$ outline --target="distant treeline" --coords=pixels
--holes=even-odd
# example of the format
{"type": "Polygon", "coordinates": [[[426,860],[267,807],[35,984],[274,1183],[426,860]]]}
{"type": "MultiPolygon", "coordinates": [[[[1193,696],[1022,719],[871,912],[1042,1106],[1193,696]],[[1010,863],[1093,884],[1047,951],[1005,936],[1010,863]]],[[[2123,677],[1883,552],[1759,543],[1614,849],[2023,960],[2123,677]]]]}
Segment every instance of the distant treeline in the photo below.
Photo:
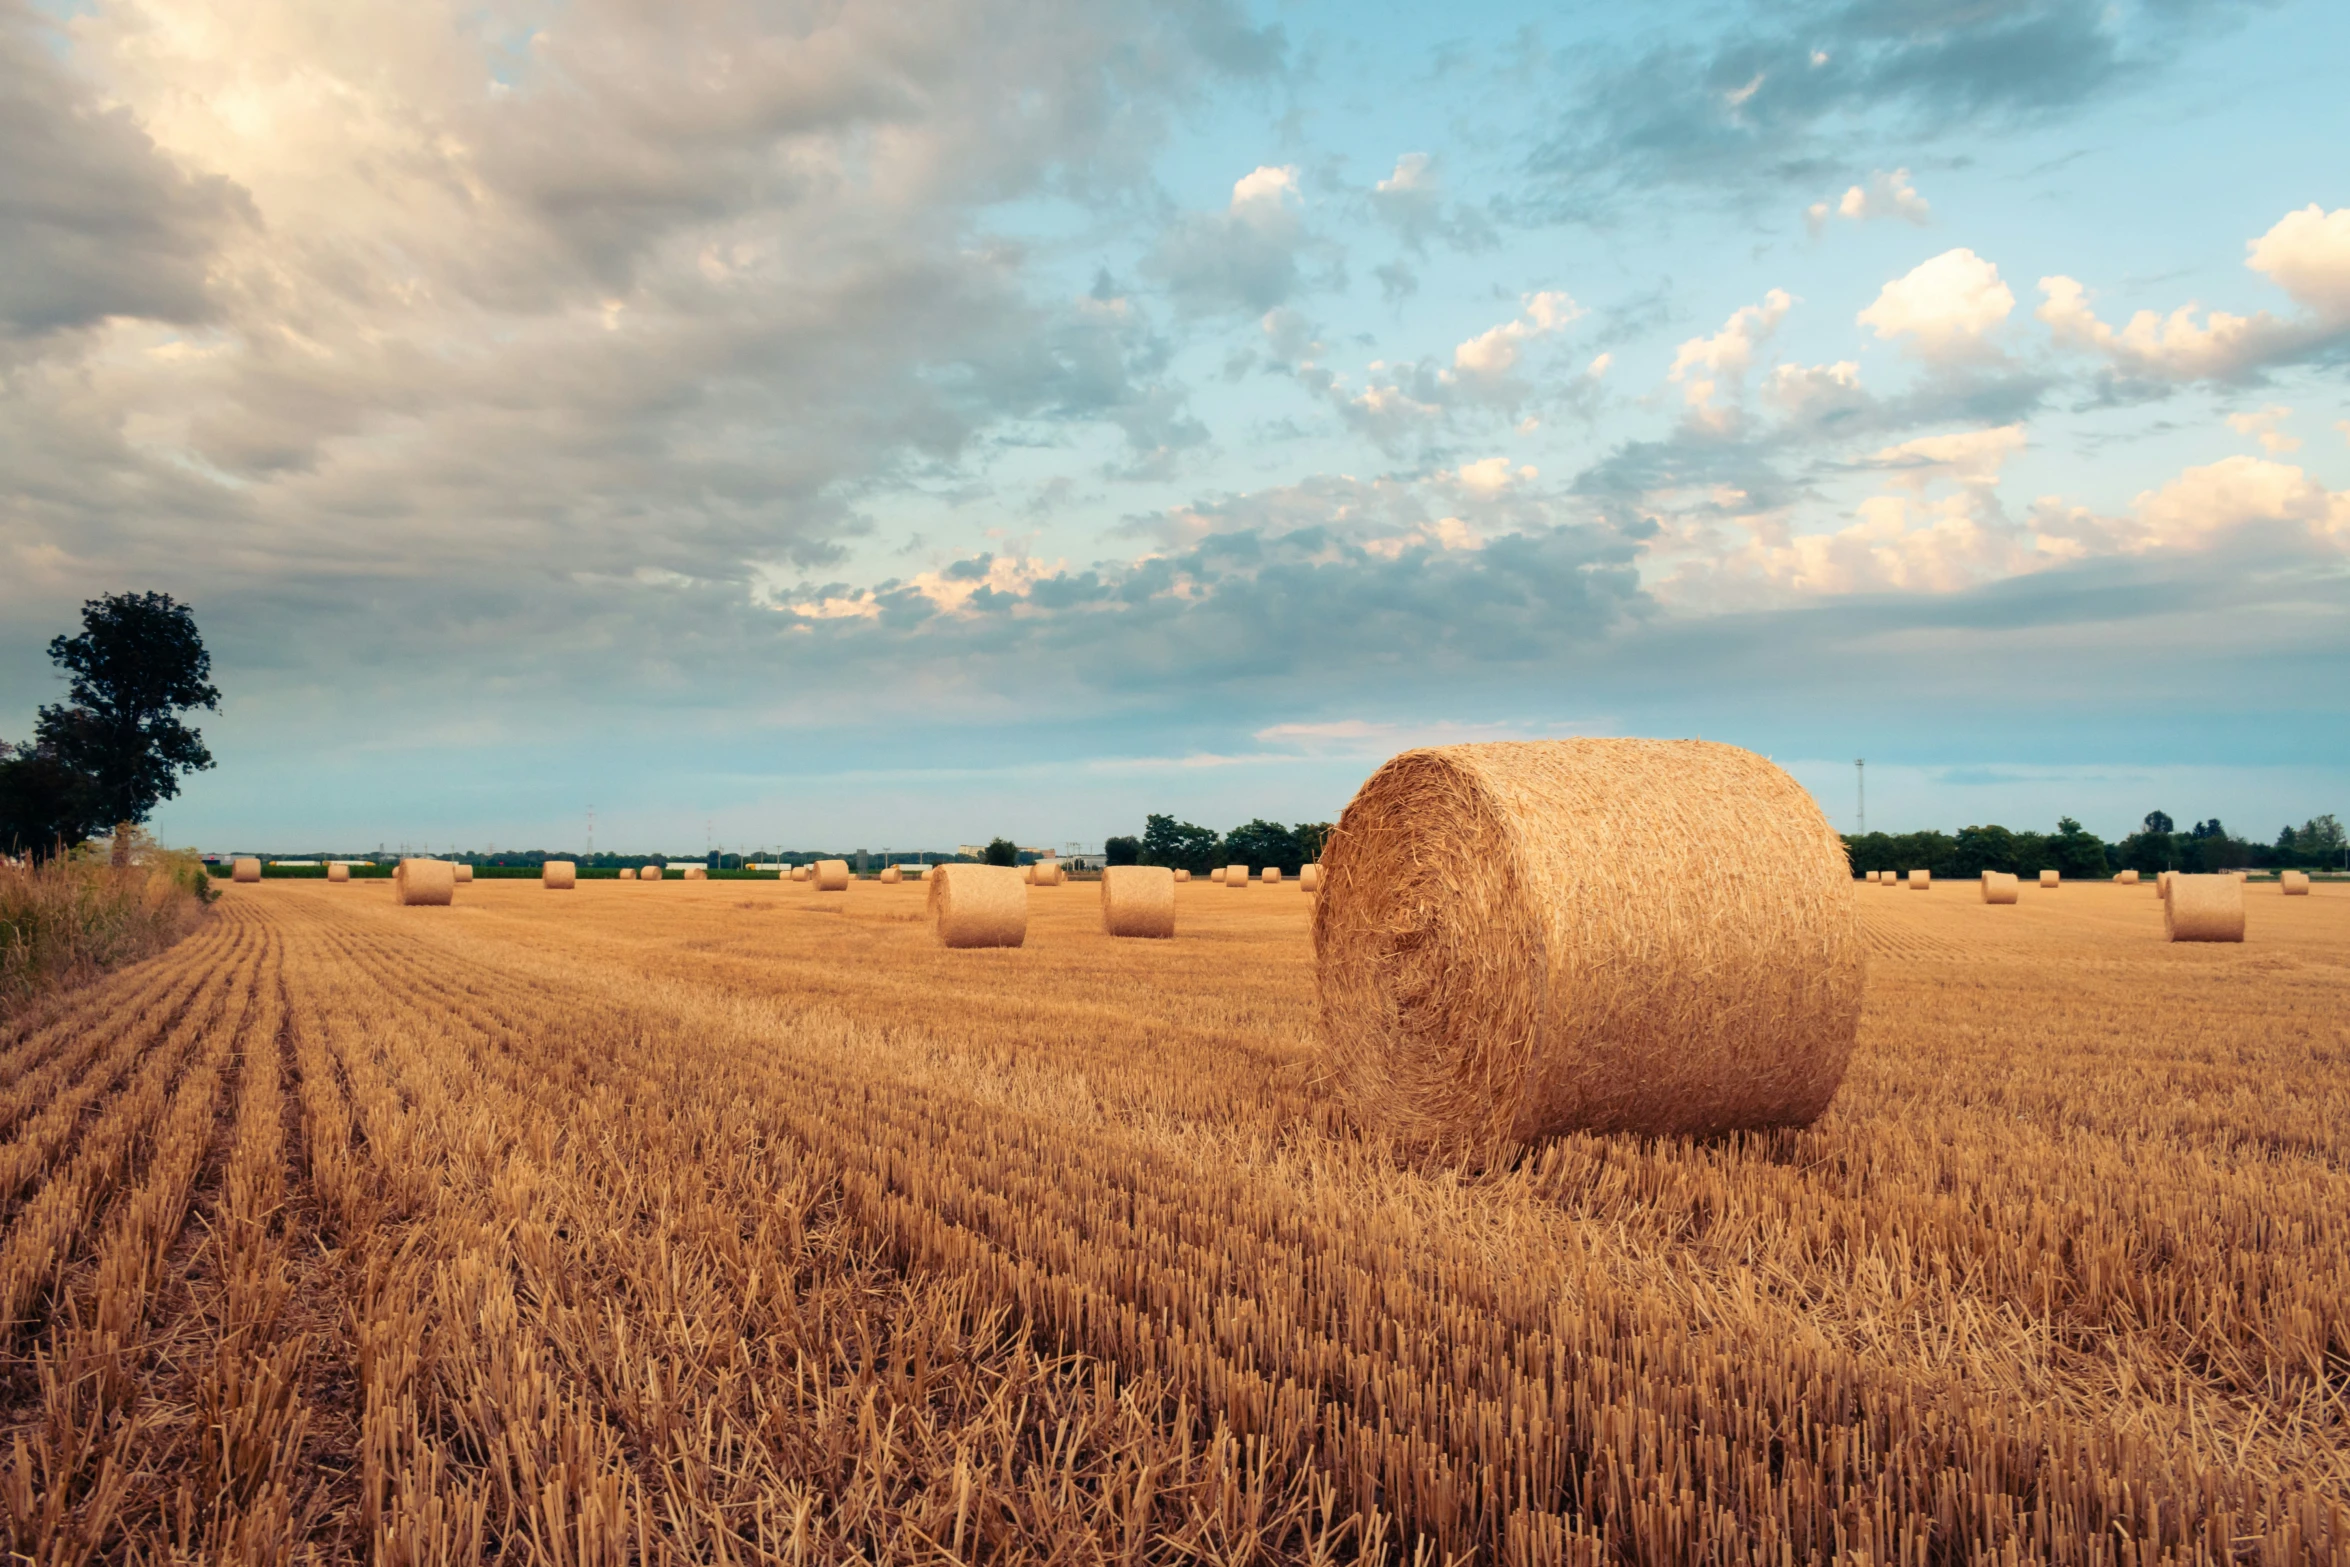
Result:
{"type": "Polygon", "coordinates": [[[1110,865],[1154,865],[1204,874],[1220,865],[1245,864],[1255,871],[1274,866],[1293,876],[1303,864],[1318,860],[1331,823],[1301,823],[1290,826],[1257,818],[1224,834],[1164,815],[1149,814],[1142,835],[1111,837],[1105,843],[1105,862],[1110,865]]]}
{"type": "Polygon", "coordinates": [[[2344,866],[2345,832],[2332,814],[2315,817],[2298,828],[2285,826],[2272,844],[2234,837],[2216,817],[2179,832],[2167,813],[2149,812],[2140,830],[2115,843],[2106,843],[2066,816],[2053,834],[1994,826],[1969,826],[1953,834],[1937,831],[1848,835],[1844,840],[1855,872],[1928,870],[1938,877],[1970,878],[1988,869],[2029,876],[2050,868],[2071,879],[2100,878],[2125,869],[2150,874],[2166,870],[2202,873],[2236,869],[2324,869],[2344,866]]]}

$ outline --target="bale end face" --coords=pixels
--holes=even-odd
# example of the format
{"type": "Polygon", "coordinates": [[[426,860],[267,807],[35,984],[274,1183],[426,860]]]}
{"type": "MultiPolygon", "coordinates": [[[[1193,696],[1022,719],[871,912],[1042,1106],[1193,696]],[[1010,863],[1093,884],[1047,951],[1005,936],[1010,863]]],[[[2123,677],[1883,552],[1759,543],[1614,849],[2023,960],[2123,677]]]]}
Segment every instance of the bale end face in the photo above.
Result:
{"type": "Polygon", "coordinates": [[[574,890],[576,883],[576,863],[571,861],[550,860],[542,863],[542,887],[547,890],[574,890]]]}
{"type": "Polygon", "coordinates": [[[1123,866],[1104,869],[1101,882],[1102,929],[1112,937],[1173,939],[1176,925],[1175,872],[1159,867],[1123,866]]]}
{"type": "Polygon", "coordinates": [[[1020,947],[1024,942],[1027,919],[1027,889],[1021,872],[1014,868],[983,865],[955,864],[936,868],[927,902],[938,941],[947,948],[1020,947]]]}
{"type": "Polygon", "coordinates": [[[258,883],[263,875],[260,859],[253,857],[238,857],[232,863],[231,881],[235,883],[258,883]]]}
{"type": "Polygon", "coordinates": [[[815,867],[814,879],[819,892],[845,892],[849,886],[850,874],[846,860],[820,860],[815,867]]]}
{"type": "Polygon", "coordinates": [[[398,862],[394,875],[395,904],[402,906],[448,906],[453,903],[457,867],[448,861],[425,858],[411,858],[398,862]]]}
{"type": "Polygon", "coordinates": [[[1575,740],[1464,745],[1405,752],[1382,767],[1349,804],[1325,849],[1312,922],[1328,1075],[1357,1115],[1410,1144],[1466,1152],[1578,1130],[1702,1135],[1735,1129],[1809,1124],[1833,1098],[1853,1047],[1861,998],[1863,950],[1843,844],[1803,788],[1759,755],[1707,741],[1575,740]]]}
{"type": "Polygon", "coordinates": [[[2012,905],[2018,903],[2019,891],[2019,878],[2013,874],[1985,871],[1982,875],[1982,901],[1987,904],[2000,905],[2012,905]]]}
{"type": "Polygon", "coordinates": [[[2245,932],[2244,885],[2233,875],[2181,875],[2173,875],[2164,908],[2166,934],[2172,942],[2243,942],[2245,932]]]}

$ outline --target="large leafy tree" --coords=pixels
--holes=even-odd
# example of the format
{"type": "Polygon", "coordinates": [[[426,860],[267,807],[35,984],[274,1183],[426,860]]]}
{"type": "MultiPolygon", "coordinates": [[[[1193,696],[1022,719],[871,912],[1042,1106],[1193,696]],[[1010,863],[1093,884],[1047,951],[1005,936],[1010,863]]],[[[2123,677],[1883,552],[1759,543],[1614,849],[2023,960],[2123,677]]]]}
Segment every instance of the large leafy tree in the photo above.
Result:
{"type": "Polygon", "coordinates": [[[42,860],[82,842],[105,823],[87,778],[38,745],[11,746],[0,741],[0,852],[42,860]]]}
{"type": "MultiPolygon", "coordinates": [[[[181,775],[214,765],[200,732],[184,723],[180,715],[195,708],[217,710],[219,693],[210,682],[210,659],[190,609],[164,593],[110,595],[84,603],[80,635],[53,639],[49,656],[70,678],[68,702],[40,708],[37,732],[39,748],[85,779],[97,821],[124,827],[144,822],[158,803],[176,796],[181,775]]],[[[129,833],[116,832],[117,858],[127,853],[129,833]]]]}
{"type": "Polygon", "coordinates": [[[1278,867],[1287,874],[1295,875],[1304,859],[1295,832],[1282,824],[1256,818],[1225,835],[1224,852],[1230,861],[1255,868],[1278,867]]]}
{"type": "Polygon", "coordinates": [[[1162,814],[1148,814],[1141,844],[1140,863],[1188,870],[1195,874],[1205,874],[1215,866],[1219,844],[1218,836],[1214,831],[1162,814]]]}

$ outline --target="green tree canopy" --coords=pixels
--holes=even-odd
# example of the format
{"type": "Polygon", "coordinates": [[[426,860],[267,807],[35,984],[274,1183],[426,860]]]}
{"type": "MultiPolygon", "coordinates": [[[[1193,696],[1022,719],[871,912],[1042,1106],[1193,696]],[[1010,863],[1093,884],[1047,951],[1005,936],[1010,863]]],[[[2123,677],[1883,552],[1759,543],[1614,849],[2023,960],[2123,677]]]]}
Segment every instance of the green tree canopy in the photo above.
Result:
{"type": "Polygon", "coordinates": [[[1140,863],[1187,870],[1195,874],[1206,874],[1218,861],[1219,837],[1214,831],[1161,814],[1146,815],[1145,831],[1142,836],[1140,863]]]}
{"type": "Polygon", "coordinates": [[[37,732],[40,747],[85,778],[101,823],[143,823],[158,803],[177,796],[179,775],[214,765],[199,731],[186,725],[179,715],[196,708],[217,710],[219,693],[209,682],[210,659],[190,610],[163,593],[110,595],[84,603],[82,634],[52,640],[49,657],[70,676],[69,702],[40,708],[37,732]]]}

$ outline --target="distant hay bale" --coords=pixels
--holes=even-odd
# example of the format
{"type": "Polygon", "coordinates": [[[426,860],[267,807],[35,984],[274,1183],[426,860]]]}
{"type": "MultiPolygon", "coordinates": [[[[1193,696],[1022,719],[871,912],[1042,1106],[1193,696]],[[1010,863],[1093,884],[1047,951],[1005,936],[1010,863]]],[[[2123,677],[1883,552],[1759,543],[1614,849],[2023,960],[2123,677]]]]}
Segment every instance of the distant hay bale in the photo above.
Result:
{"type": "Polygon", "coordinates": [[[688,866],[681,873],[682,879],[692,881],[707,880],[707,866],[688,866]]]}
{"type": "Polygon", "coordinates": [[[635,869],[623,867],[617,871],[617,880],[632,881],[638,878],[635,869]]]}
{"type": "Polygon", "coordinates": [[[1302,866],[1299,877],[1300,890],[1307,893],[1314,893],[1319,889],[1321,869],[1319,863],[1309,863],[1302,866]]]}
{"type": "Polygon", "coordinates": [[[547,860],[542,864],[542,887],[547,890],[574,890],[576,883],[576,862],[565,860],[547,860]]]}
{"type": "Polygon", "coordinates": [[[232,883],[258,883],[262,878],[262,870],[261,861],[256,857],[237,857],[232,864],[232,883]]]}
{"type": "Polygon", "coordinates": [[[394,874],[395,904],[402,906],[449,906],[453,901],[457,867],[448,861],[426,858],[409,858],[399,861],[394,874]]]}
{"type": "Polygon", "coordinates": [[[1264,885],[1271,886],[1279,886],[1283,880],[1283,871],[1277,866],[1268,866],[1261,872],[1261,880],[1264,885]]]}
{"type": "Polygon", "coordinates": [[[1324,1043],[1331,1078],[1357,1113],[1412,1143],[1461,1147],[1582,1130],[1698,1134],[1812,1122],[1835,1095],[1853,1046],[1862,995],[1863,946],[1842,843],[1804,788],[1760,756],[1718,742],[1584,739],[1463,745],[1410,751],[1387,762],[1353,798],[1325,847],[1313,921],[1324,1043]]]}
{"type": "Polygon", "coordinates": [[[1192,878],[1192,873],[1187,869],[1176,869],[1173,873],[1174,880],[1179,883],[1188,883],[1192,878]]]}
{"type": "Polygon", "coordinates": [[[808,880],[808,868],[803,865],[795,865],[789,868],[789,879],[794,882],[802,882],[808,880]]]}
{"type": "Polygon", "coordinates": [[[2140,877],[2139,872],[2133,869],[2119,871],[2113,875],[2113,879],[2117,884],[2134,886],[2138,884],[2140,877]]]}
{"type": "Polygon", "coordinates": [[[1221,885],[1224,880],[1225,871],[1223,867],[1214,867],[1208,874],[1209,881],[1213,884],[1221,885]]]}
{"type": "Polygon", "coordinates": [[[1906,885],[1912,890],[1924,891],[1931,890],[1932,882],[1932,872],[1926,869],[1912,869],[1908,874],[1906,885]]]}
{"type": "Polygon", "coordinates": [[[1104,869],[1101,882],[1102,929],[1111,937],[1171,938],[1176,934],[1175,873],[1160,867],[1123,866],[1104,869]]]}
{"type": "Polygon", "coordinates": [[[938,942],[949,948],[1017,947],[1024,943],[1029,899],[1021,873],[1015,868],[957,863],[939,867],[932,881],[928,904],[938,942]]]}
{"type": "Polygon", "coordinates": [[[878,880],[884,884],[898,884],[902,879],[902,873],[899,867],[893,863],[884,867],[880,873],[878,880]]]}
{"type": "Polygon", "coordinates": [[[2052,869],[2042,869],[2038,874],[2038,886],[2045,890],[2053,890],[2059,888],[2061,881],[2060,873],[2052,869]]]}
{"type": "Polygon", "coordinates": [[[1250,869],[1246,865],[1227,865],[1224,872],[1223,881],[1226,886],[1236,888],[1246,888],[1250,883],[1250,869]]]}
{"type": "Polygon", "coordinates": [[[2243,883],[2233,874],[2205,875],[2174,875],[2164,905],[2166,935],[2171,941],[2242,942],[2245,928],[2243,883]]]}
{"type": "Polygon", "coordinates": [[[334,862],[327,867],[326,879],[331,884],[347,884],[351,881],[350,866],[334,862]]]}
{"type": "Polygon", "coordinates": [[[2304,872],[2295,870],[2286,870],[2279,876],[2282,896],[2308,896],[2311,888],[2310,877],[2304,872]]]}
{"type": "Polygon", "coordinates": [[[925,882],[930,882],[935,876],[937,867],[926,865],[921,868],[919,879],[925,882]]]}
{"type": "Polygon", "coordinates": [[[1064,876],[1057,860],[1046,859],[1034,862],[1029,868],[1029,884],[1042,887],[1057,886],[1063,884],[1064,876]]]}
{"type": "Polygon", "coordinates": [[[2012,905],[2018,903],[2020,882],[2017,875],[1986,870],[1982,874],[1982,901],[1987,904],[2002,905],[2012,905]]]}
{"type": "Polygon", "coordinates": [[[471,883],[474,878],[474,867],[469,864],[458,862],[452,862],[452,872],[455,883],[462,885],[471,883]]]}
{"type": "Polygon", "coordinates": [[[638,876],[639,881],[659,881],[663,879],[664,867],[657,865],[646,865],[640,869],[638,876]]]}
{"type": "Polygon", "coordinates": [[[847,890],[851,878],[847,861],[836,859],[818,861],[813,872],[818,891],[830,892],[847,890]]]}

